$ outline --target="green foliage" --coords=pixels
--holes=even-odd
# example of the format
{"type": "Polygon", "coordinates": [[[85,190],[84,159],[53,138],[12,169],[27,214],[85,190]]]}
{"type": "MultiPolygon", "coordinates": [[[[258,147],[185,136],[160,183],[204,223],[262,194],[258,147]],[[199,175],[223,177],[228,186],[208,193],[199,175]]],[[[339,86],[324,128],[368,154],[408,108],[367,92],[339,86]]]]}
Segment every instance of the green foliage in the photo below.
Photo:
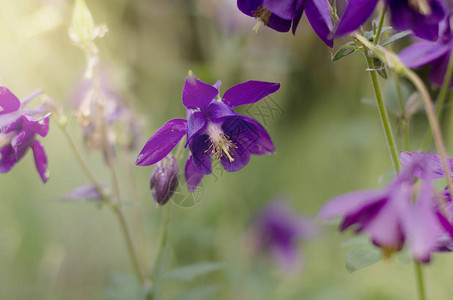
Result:
{"type": "Polygon", "coordinates": [[[225,266],[225,264],[221,262],[202,262],[188,265],[171,270],[164,274],[163,277],[164,280],[172,280],[191,281],[200,276],[204,275],[223,269],[225,266]]]}

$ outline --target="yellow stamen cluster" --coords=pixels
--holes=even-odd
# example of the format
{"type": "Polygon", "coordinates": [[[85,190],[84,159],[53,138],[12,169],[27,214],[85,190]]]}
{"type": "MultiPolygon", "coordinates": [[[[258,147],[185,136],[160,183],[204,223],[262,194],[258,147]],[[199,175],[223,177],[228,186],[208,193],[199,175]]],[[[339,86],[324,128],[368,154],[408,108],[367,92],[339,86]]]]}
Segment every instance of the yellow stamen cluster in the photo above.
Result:
{"type": "Polygon", "coordinates": [[[221,160],[221,157],[227,157],[231,163],[232,162],[234,161],[233,154],[231,150],[233,148],[237,148],[237,147],[229,138],[229,136],[223,133],[219,133],[218,135],[213,137],[211,135],[208,140],[211,142],[210,147],[204,152],[209,152],[207,151],[211,150],[212,154],[217,160],[221,160]]]}
{"type": "Polygon", "coordinates": [[[256,10],[252,12],[253,14],[258,20],[254,27],[253,28],[254,31],[257,32],[261,24],[262,23],[267,26],[269,25],[269,20],[271,16],[272,13],[264,7],[263,6],[259,6],[256,10]]]}

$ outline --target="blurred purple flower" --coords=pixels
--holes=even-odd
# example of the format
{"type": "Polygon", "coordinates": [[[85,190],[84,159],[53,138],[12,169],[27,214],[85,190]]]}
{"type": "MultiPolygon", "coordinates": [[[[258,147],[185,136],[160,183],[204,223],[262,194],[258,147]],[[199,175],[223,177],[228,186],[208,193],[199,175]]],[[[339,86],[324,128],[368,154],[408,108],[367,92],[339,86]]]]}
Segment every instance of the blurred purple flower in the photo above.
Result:
{"type": "Polygon", "coordinates": [[[88,186],[81,186],[76,188],[69,193],[64,196],[64,199],[69,200],[77,200],[81,199],[96,200],[102,200],[103,198],[101,194],[99,192],[96,186],[92,185],[88,186]]]}
{"type": "MultiPolygon", "coordinates": [[[[438,86],[442,85],[446,74],[449,61],[453,47],[453,34],[451,26],[453,19],[453,12],[450,12],[440,24],[439,33],[439,39],[433,42],[427,41],[419,41],[400,52],[399,56],[402,62],[409,68],[417,68],[428,64],[432,66],[429,81],[438,86]]],[[[453,78],[448,86],[453,87],[453,78]]]]}
{"type": "Polygon", "coordinates": [[[253,225],[252,232],[252,237],[257,251],[272,255],[282,270],[296,270],[300,268],[302,264],[300,256],[299,245],[302,241],[312,238],[317,234],[318,230],[317,226],[311,219],[297,215],[287,206],[282,202],[278,201],[274,201],[267,206],[253,225]]]}
{"type": "Polygon", "coordinates": [[[219,81],[215,87],[200,81],[190,73],[186,80],[182,95],[183,103],[187,110],[187,121],[182,119],[172,119],[162,126],[147,142],[137,158],[136,164],[142,166],[152,165],[164,158],[176,146],[183,136],[187,135],[187,141],[191,154],[186,162],[185,173],[189,191],[193,192],[203,176],[212,173],[211,154],[219,160],[226,171],[231,172],[237,171],[244,167],[249,161],[251,154],[262,155],[271,154],[276,150],[268,134],[262,125],[252,118],[235,113],[231,107],[254,103],[277,91],[280,85],[276,83],[254,81],[250,81],[239,84],[227,90],[221,99],[217,98],[219,81]]]}
{"type": "Polygon", "coordinates": [[[36,138],[36,134],[45,137],[49,130],[49,118],[50,112],[40,107],[33,109],[24,109],[28,102],[43,91],[37,91],[21,102],[10,90],[3,86],[0,86],[0,106],[3,110],[0,111],[0,173],[8,173],[15,165],[26,153],[30,147],[33,151],[36,167],[41,178],[44,183],[49,179],[49,172],[47,168],[47,159],[45,151],[40,142],[36,138]]]}
{"type": "MultiPolygon", "coordinates": [[[[441,0],[385,0],[388,6],[389,11],[391,15],[391,24],[398,30],[412,30],[416,36],[428,40],[437,40],[438,34],[439,22],[445,17],[445,3],[441,0]]],[[[358,29],[372,14],[379,0],[350,0],[343,14],[337,27],[335,35],[338,37],[343,36],[358,29]]]]}
{"type": "Polygon", "coordinates": [[[401,158],[405,167],[387,186],[382,189],[357,191],[336,197],[323,206],[319,214],[321,218],[326,219],[338,217],[344,217],[340,227],[341,231],[355,225],[355,231],[367,234],[375,245],[382,248],[384,254],[389,255],[402,249],[405,242],[411,254],[415,259],[421,262],[429,262],[431,253],[442,249],[445,244],[445,238],[451,241],[453,237],[453,227],[446,217],[441,212],[437,204],[431,180],[436,177],[432,170],[432,161],[423,157],[416,157],[409,161],[404,153],[401,158]],[[425,179],[420,188],[415,203],[412,199],[415,189],[414,175],[425,179]]]}
{"type": "Polygon", "coordinates": [[[330,9],[327,0],[237,0],[237,4],[240,11],[249,16],[257,18],[259,22],[279,32],[288,32],[291,28],[294,35],[304,11],[313,29],[316,33],[329,47],[333,47],[333,40],[331,36],[333,25],[330,9]]]}

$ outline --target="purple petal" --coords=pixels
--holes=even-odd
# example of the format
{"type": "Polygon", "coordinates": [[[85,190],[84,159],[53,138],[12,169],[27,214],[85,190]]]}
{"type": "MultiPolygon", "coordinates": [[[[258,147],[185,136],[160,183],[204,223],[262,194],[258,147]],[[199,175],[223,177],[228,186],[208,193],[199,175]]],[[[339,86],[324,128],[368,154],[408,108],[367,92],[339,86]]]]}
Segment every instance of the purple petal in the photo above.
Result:
{"type": "Polygon", "coordinates": [[[223,103],[215,101],[210,104],[208,110],[210,119],[215,122],[219,122],[222,118],[233,116],[237,116],[238,114],[233,111],[230,107],[223,103]]]}
{"type": "Polygon", "coordinates": [[[189,192],[192,193],[194,192],[201,181],[204,175],[199,172],[198,171],[193,161],[193,159],[192,155],[190,155],[186,163],[185,168],[185,175],[187,186],[189,192]]]}
{"type": "Polygon", "coordinates": [[[22,101],[21,105],[21,109],[22,109],[32,100],[39,95],[45,92],[43,91],[45,90],[39,89],[41,90],[37,90],[32,93],[24,99],[22,101]]]}
{"type": "Polygon", "coordinates": [[[23,156],[24,156],[27,151],[29,147],[31,147],[35,140],[35,135],[33,131],[29,130],[22,130],[11,139],[11,144],[16,154],[16,158],[18,162],[23,156]]]}
{"type": "Polygon", "coordinates": [[[242,105],[254,103],[275,92],[280,88],[280,84],[276,83],[256,81],[248,81],[243,83],[242,83],[235,86],[226,91],[223,97],[222,101],[230,107],[234,107],[242,105]]]}
{"type": "Polygon", "coordinates": [[[207,175],[211,173],[212,171],[211,157],[210,144],[209,136],[204,134],[205,135],[200,135],[194,136],[192,140],[189,144],[190,149],[193,157],[193,162],[196,168],[199,173],[207,175]]]}
{"type": "Polygon", "coordinates": [[[182,95],[183,103],[187,108],[196,109],[196,108],[205,109],[213,99],[217,96],[218,92],[216,88],[211,85],[205,83],[196,78],[193,74],[189,74],[186,79],[185,84],[182,95]]]}
{"type": "Polygon", "coordinates": [[[288,20],[281,18],[274,14],[271,14],[271,15],[268,21],[268,27],[269,27],[279,32],[287,32],[290,30],[292,22],[291,20],[288,20]]]}
{"type": "Polygon", "coordinates": [[[0,107],[4,109],[0,111],[0,115],[19,110],[21,103],[20,105],[20,100],[7,88],[3,86],[0,86],[0,107]]]}
{"type": "Polygon", "coordinates": [[[237,171],[241,169],[249,162],[250,158],[250,152],[244,147],[239,143],[235,143],[237,147],[238,148],[230,148],[232,158],[235,160],[231,161],[230,161],[228,157],[224,156],[223,155],[220,159],[222,165],[227,172],[233,172],[237,171]]]}
{"type": "Polygon", "coordinates": [[[268,134],[264,128],[256,121],[252,118],[238,115],[238,116],[226,119],[222,125],[222,130],[232,139],[239,143],[248,150],[252,154],[262,155],[271,154],[275,152],[275,148],[268,134]]]}
{"type": "Polygon", "coordinates": [[[188,144],[194,135],[201,133],[201,131],[205,129],[207,124],[207,121],[205,116],[203,112],[198,111],[194,111],[188,118],[187,127],[187,134],[188,136],[186,145],[187,144],[188,144]]]}
{"type": "Polygon", "coordinates": [[[328,219],[332,218],[341,217],[347,215],[353,214],[361,209],[366,206],[386,198],[388,192],[384,190],[362,190],[358,191],[349,193],[335,197],[322,207],[319,213],[319,217],[323,219],[328,219]]]}
{"type": "Polygon", "coordinates": [[[430,63],[437,59],[449,51],[449,46],[441,44],[423,41],[414,44],[406,48],[399,53],[399,56],[401,60],[407,67],[412,68],[416,68],[430,63]]]}
{"type": "Polygon", "coordinates": [[[14,166],[17,162],[17,160],[15,152],[12,146],[8,145],[0,149],[0,173],[6,173],[10,171],[14,166]]]}
{"type": "Polygon", "coordinates": [[[30,121],[27,117],[23,117],[23,125],[22,125],[24,129],[28,129],[41,136],[44,137],[48,134],[49,130],[49,117],[47,117],[41,120],[37,121],[30,121]]]}
{"type": "Polygon", "coordinates": [[[335,35],[336,37],[340,37],[345,35],[356,30],[371,16],[379,0],[350,0],[348,3],[339,23],[335,35]]]}
{"type": "Polygon", "coordinates": [[[313,29],[325,44],[331,48],[333,47],[333,40],[331,36],[332,30],[333,25],[329,6],[326,0],[312,0],[307,2],[305,9],[306,15],[313,29]]]}
{"type": "Polygon", "coordinates": [[[293,0],[277,0],[279,1],[271,0],[263,0],[263,7],[270,11],[274,14],[283,19],[290,20],[294,19],[295,15],[296,17],[297,3],[299,1],[293,0]]]}
{"type": "Polygon", "coordinates": [[[50,176],[48,169],[48,163],[46,154],[43,146],[36,140],[35,140],[32,146],[36,168],[43,182],[46,183],[48,180],[50,176]]]}
{"type": "Polygon", "coordinates": [[[187,121],[182,119],[172,119],[163,125],[148,141],[140,153],[137,158],[136,165],[142,166],[146,166],[151,165],[159,161],[172,151],[172,150],[186,133],[186,125],[187,121]]]}
{"type": "MultiPolygon", "coordinates": [[[[444,173],[439,155],[429,153],[415,152],[401,152],[400,156],[400,160],[403,166],[406,167],[418,161],[426,162],[430,169],[432,173],[429,177],[434,179],[437,178],[441,178],[445,177],[445,173],[444,173]]],[[[413,176],[423,179],[429,179],[426,171],[421,168],[415,168],[413,176]]],[[[447,159],[448,164],[453,177],[453,159],[449,158],[451,159],[447,159]]]]}
{"type": "Polygon", "coordinates": [[[295,17],[293,20],[292,25],[292,34],[295,35],[295,33],[299,24],[301,18],[302,18],[304,12],[305,4],[306,6],[306,1],[304,0],[299,0],[300,3],[299,8],[295,17]]]}

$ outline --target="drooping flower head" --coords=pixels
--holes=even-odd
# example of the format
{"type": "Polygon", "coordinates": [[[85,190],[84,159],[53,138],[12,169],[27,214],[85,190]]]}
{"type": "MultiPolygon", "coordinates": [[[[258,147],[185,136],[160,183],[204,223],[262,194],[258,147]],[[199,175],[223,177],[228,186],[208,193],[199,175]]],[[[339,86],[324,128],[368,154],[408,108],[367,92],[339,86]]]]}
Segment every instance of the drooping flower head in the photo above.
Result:
{"type": "Polygon", "coordinates": [[[170,199],[177,187],[179,183],[179,178],[178,165],[176,160],[174,156],[169,155],[158,162],[152,173],[150,181],[150,187],[154,199],[158,205],[164,205],[170,199]]]}
{"type": "MultiPolygon", "coordinates": [[[[453,12],[450,12],[440,24],[439,33],[439,39],[436,41],[419,41],[401,51],[399,55],[402,62],[409,68],[417,68],[426,65],[430,65],[432,66],[429,78],[430,82],[437,86],[442,86],[446,74],[449,61],[453,47],[453,33],[451,28],[453,20],[453,12]]],[[[450,88],[453,87],[453,78],[450,84],[450,88]]]]}
{"type": "Polygon", "coordinates": [[[45,151],[40,142],[36,139],[37,135],[45,137],[49,130],[49,118],[50,112],[41,107],[33,109],[25,109],[25,105],[42,91],[35,92],[22,102],[8,89],[4,86],[0,86],[0,106],[3,110],[0,111],[0,173],[8,173],[15,165],[25,155],[30,147],[33,151],[36,167],[41,178],[44,183],[49,179],[49,172],[47,168],[47,159],[45,151]]]}
{"type": "Polygon", "coordinates": [[[238,114],[231,109],[237,106],[254,103],[273,93],[279,89],[279,84],[275,83],[255,81],[250,81],[239,84],[226,91],[222,98],[217,97],[220,82],[213,86],[200,81],[193,74],[189,74],[185,82],[182,97],[183,103],[187,110],[187,120],[181,119],[172,119],[162,126],[148,141],[138,156],[136,164],[142,166],[152,165],[164,158],[176,146],[183,136],[187,136],[187,144],[191,153],[184,168],[189,191],[193,192],[203,176],[212,173],[211,156],[215,157],[229,173],[240,170],[249,162],[251,154],[261,155],[273,153],[275,149],[270,137],[262,125],[252,118],[238,114]]]}
{"type": "MultiPolygon", "coordinates": [[[[391,23],[397,30],[412,30],[417,37],[429,40],[437,40],[438,34],[439,23],[445,15],[445,5],[442,0],[385,0],[387,4],[390,13],[391,23]]],[[[363,24],[367,21],[374,11],[379,0],[350,0],[347,5],[338,25],[335,34],[338,37],[343,36],[358,29],[363,24]]]]}
{"type": "Polygon", "coordinates": [[[440,210],[431,180],[438,177],[438,173],[430,160],[425,157],[418,157],[414,159],[407,159],[407,153],[403,152],[401,156],[404,168],[387,186],[381,189],[357,191],[336,197],[323,206],[320,212],[320,217],[326,219],[339,217],[343,218],[340,228],[341,231],[353,226],[357,233],[362,232],[369,236],[373,243],[383,250],[383,254],[388,256],[397,251],[401,250],[405,242],[411,254],[415,259],[421,262],[429,262],[431,253],[440,250],[445,243],[444,238],[453,239],[453,228],[445,213],[440,210]],[[414,178],[419,176],[425,179],[420,185],[418,193],[414,178]]]}
{"type": "Polygon", "coordinates": [[[333,28],[332,18],[327,0],[237,0],[237,4],[240,11],[247,15],[258,19],[257,27],[261,23],[279,32],[288,32],[291,28],[294,35],[297,27],[304,12],[304,10],[309,21],[317,35],[331,48],[333,45],[333,40],[330,36],[333,28]]]}
{"type": "Polygon", "coordinates": [[[253,243],[256,251],[263,253],[270,254],[283,270],[295,270],[299,268],[302,262],[299,253],[299,244],[305,240],[312,238],[317,234],[318,230],[316,224],[310,218],[301,216],[295,213],[282,201],[274,201],[267,205],[253,225],[251,234],[253,243]]]}

